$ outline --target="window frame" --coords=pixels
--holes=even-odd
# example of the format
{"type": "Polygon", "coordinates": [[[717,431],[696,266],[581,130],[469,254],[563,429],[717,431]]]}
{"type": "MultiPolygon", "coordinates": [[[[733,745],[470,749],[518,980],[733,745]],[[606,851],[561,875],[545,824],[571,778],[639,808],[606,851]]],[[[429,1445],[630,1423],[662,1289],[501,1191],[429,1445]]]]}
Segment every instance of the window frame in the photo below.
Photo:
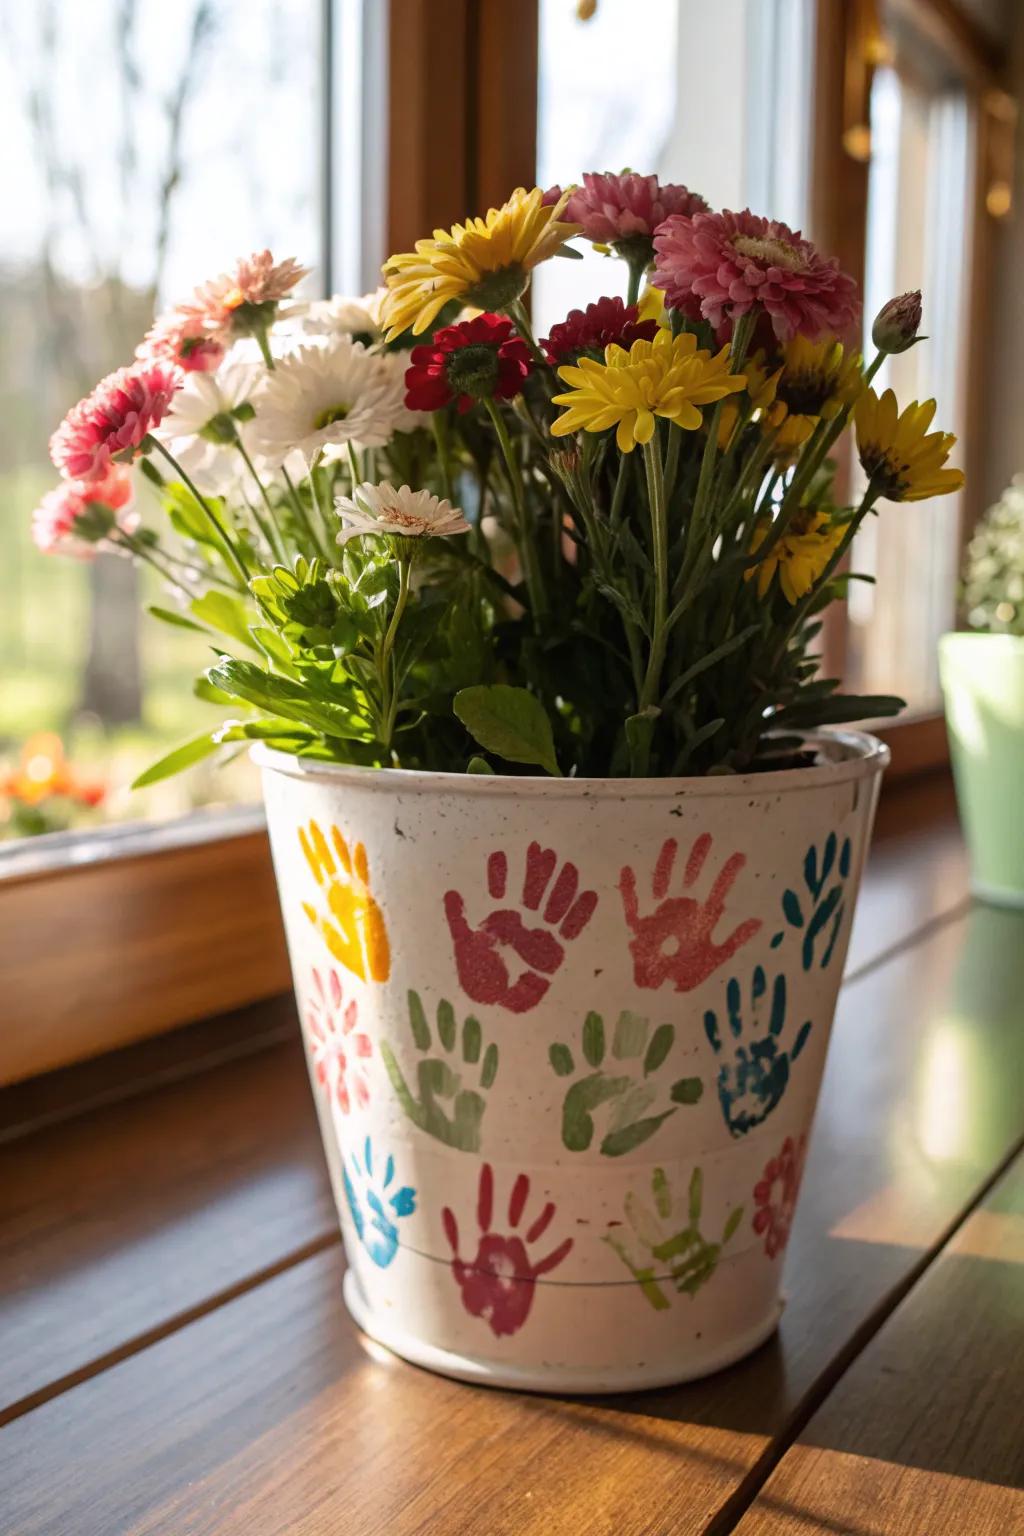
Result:
{"type": "MultiPolygon", "coordinates": [[[[165,823],[50,836],[0,851],[0,1084],[22,1079],[290,989],[290,977],[262,809],[249,806],[165,823]]],[[[322,0],[324,33],[323,232],[322,268],[328,285],[369,286],[380,248],[404,249],[423,231],[497,203],[516,185],[531,185],[535,174],[539,0],[330,0],[322,0]],[[358,194],[368,214],[357,247],[339,250],[339,229],[347,202],[337,191],[337,164],[351,164],[355,136],[358,194]],[[354,55],[372,83],[356,113],[343,88],[354,55]],[[386,187],[373,167],[387,165],[386,187]]],[[[851,67],[863,68],[865,0],[815,0],[810,186],[812,235],[861,280],[867,205],[867,169],[843,149],[851,67]]],[[[951,0],[894,0],[966,58],[979,99],[997,84],[998,59],[992,47],[951,0]]],[[[894,751],[890,779],[948,765],[944,720],[938,713],[887,724],[879,732],[894,751]]],[[[982,340],[971,351],[968,523],[981,512],[982,340]]],[[[976,134],[979,165],[974,254],[978,275],[990,271],[993,238],[984,208],[986,133],[976,134]]],[[[989,282],[973,283],[975,337],[987,336],[989,282]]],[[[829,663],[842,665],[842,614],[832,617],[826,636],[829,663]]]]}

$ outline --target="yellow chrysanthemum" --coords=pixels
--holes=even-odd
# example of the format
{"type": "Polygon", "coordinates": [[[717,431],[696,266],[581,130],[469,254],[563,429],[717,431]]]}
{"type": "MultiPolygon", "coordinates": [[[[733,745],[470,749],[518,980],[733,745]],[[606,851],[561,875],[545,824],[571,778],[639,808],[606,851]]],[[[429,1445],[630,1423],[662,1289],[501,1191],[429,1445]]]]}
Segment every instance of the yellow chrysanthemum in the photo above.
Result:
{"type": "Polygon", "coordinates": [[[855,409],[857,443],[861,465],[882,496],[895,501],[919,500],[959,490],[965,484],[962,470],[945,467],[950,450],[956,441],[955,435],[939,431],[927,432],[937,407],[934,398],[922,403],[914,402],[900,414],[894,393],[888,389],[879,398],[872,389],[861,396],[855,409]]]}
{"type": "Polygon", "coordinates": [[[485,218],[473,218],[449,231],[435,229],[432,238],[417,241],[415,251],[391,256],[382,269],[388,290],[382,303],[382,320],[389,341],[411,327],[415,335],[424,332],[447,302],[458,298],[487,310],[504,308],[524,293],[530,271],[557,251],[580,227],[560,220],[569,195],[568,191],[555,203],[544,206],[542,189],[518,189],[500,209],[490,209],[485,218]]]}
{"type": "Polygon", "coordinates": [[[671,329],[670,318],[666,309],[664,292],[660,289],[654,288],[648,284],[644,288],[638,299],[638,317],[641,321],[654,320],[660,326],[671,329]]]}
{"type": "MultiPolygon", "coordinates": [[[[768,427],[776,426],[785,416],[785,407],[776,402],[776,394],[781,372],[781,367],[769,374],[764,363],[764,353],[760,352],[744,363],[745,387],[753,408],[751,418],[768,427]]],[[[732,400],[724,404],[720,417],[718,440],[719,449],[724,452],[728,449],[740,417],[740,406],[732,400]]]]}
{"type": "Polygon", "coordinates": [[[663,417],[690,431],[700,428],[703,417],[698,408],[744,388],[744,375],[729,375],[729,347],[725,347],[713,358],[708,350],[698,348],[695,336],[686,333],[673,337],[669,331],[661,329],[653,340],[634,341],[628,352],[614,343],[606,348],[604,364],[582,357],[577,365],[558,368],[559,377],[572,387],[568,392],[554,397],[553,404],[568,407],[550,428],[556,437],[582,430],[600,432],[616,426],[616,442],[622,453],[652,440],[656,417],[663,417]]]}
{"type": "MultiPolygon", "coordinates": [[[[760,563],[744,572],[744,580],[757,579],[758,596],[764,598],[777,571],[782,592],[788,602],[793,605],[808,592],[824,571],[846,531],[844,524],[832,522],[826,513],[811,509],[800,509],[792,519],[785,533],[760,563]]],[[[770,520],[764,520],[753,533],[751,550],[754,554],[765,540],[772,526],[770,520]]]]}

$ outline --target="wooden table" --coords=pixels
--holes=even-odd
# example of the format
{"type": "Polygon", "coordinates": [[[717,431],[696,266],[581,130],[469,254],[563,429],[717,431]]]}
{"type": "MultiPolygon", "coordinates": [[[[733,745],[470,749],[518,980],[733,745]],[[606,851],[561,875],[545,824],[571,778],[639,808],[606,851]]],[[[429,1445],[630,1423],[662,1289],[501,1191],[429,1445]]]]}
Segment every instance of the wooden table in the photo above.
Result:
{"type": "Polygon", "coordinates": [[[9,1536],[412,1536],[685,1536],[689,1533],[854,1533],[858,1536],[1005,1536],[1024,1531],[1024,1167],[1022,1156],[1024,916],[968,903],[964,855],[944,788],[889,796],[866,880],[786,1272],[788,1305],[777,1337],[745,1362],[691,1387],[611,1399],[533,1397],[460,1386],[407,1366],[358,1336],[340,1305],[342,1258],[290,1003],[284,999],[1,1094],[0,1098],[0,1412],[0,1534],[9,1536]]]}

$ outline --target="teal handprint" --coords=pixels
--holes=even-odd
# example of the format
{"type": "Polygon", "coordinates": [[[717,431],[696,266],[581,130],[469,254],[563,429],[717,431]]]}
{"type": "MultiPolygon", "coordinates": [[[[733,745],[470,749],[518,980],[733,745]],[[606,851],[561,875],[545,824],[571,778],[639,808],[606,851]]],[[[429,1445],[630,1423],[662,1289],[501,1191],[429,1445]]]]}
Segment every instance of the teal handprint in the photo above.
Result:
{"type": "Polygon", "coordinates": [[[482,1030],[476,1017],[465,1018],[460,1037],[452,1004],[442,999],[436,1010],[438,1044],[444,1055],[426,1055],[432,1048],[431,1030],[418,992],[408,991],[409,1022],[414,1045],[421,1054],[417,1067],[418,1095],[412,1092],[389,1044],[383,1040],[379,1048],[388,1076],[406,1116],[419,1128],[450,1147],[473,1152],[480,1150],[482,1121],[486,1106],[485,1092],[493,1085],[498,1066],[498,1049],[492,1042],[483,1051],[482,1030]],[[463,1086],[472,1071],[479,1087],[463,1086]]]}
{"type": "Polygon", "coordinates": [[[415,1210],[416,1192],[408,1185],[391,1192],[395,1176],[394,1157],[387,1157],[382,1177],[375,1172],[371,1138],[365,1139],[362,1162],[356,1153],[347,1154],[343,1160],[343,1182],[346,1198],[357,1236],[373,1263],[382,1268],[389,1267],[399,1248],[397,1221],[411,1215],[415,1210]]]}
{"type": "MultiPolygon", "coordinates": [[[[803,899],[794,889],[786,889],[782,899],[783,913],[790,927],[803,931],[802,952],[803,969],[807,972],[813,968],[820,939],[823,945],[819,966],[827,968],[835,948],[845,912],[845,883],[850,873],[851,859],[851,841],[845,837],[840,850],[835,832],[830,833],[825,843],[819,868],[817,847],[812,844],[805,857],[803,870],[807,896],[803,899]],[[835,883],[825,890],[835,867],[835,883]]],[[[772,944],[775,948],[782,942],[784,931],[773,936],[772,944]]]]}
{"type": "Polygon", "coordinates": [[[604,1240],[616,1253],[632,1274],[650,1305],[656,1310],[669,1309],[670,1301],[662,1286],[669,1283],[678,1293],[693,1297],[713,1277],[724,1249],[742,1221],[743,1207],[736,1207],[728,1214],[720,1241],[709,1243],[700,1230],[703,1196],[703,1176],[700,1168],[695,1169],[689,1182],[686,1225],[678,1226],[672,1221],[673,1199],[666,1172],[660,1167],[654,1170],[652,1178],[653,1211],[632,1192],[626,1196],[625,1211],[631,1232],[628,1240],[618,1232],[606,1234],[604,1240]]]}
{"type": "MultiPolygon", "coordinates": [[[[655,1078],[675,1044],[675,1028],[670,1024],[659,1025],[649,1037],[649,1020],[624,1010],[620,1014],[611,1039],[611,1070],[606,1070],[606,1038],[604,1020],[595,1012],[588,1013],[582,1029],[581,1046],[584,1060],[592,1070],[577,1078],[568,1089],[563,1103],[562,1138],[567,1150],[586,1151],[594,1137],[594,1113],[607,1110],[607,1128],[599,1147],[605,1156],[620,1156],[647,1141],[679,1105],[695,1104],[702,1096],[703,1084],[699,1077],[680,1078],[667,1089],[672,1106],[652,1115],[647,1112],[663,1092],[655,1078]]],[[[573,1051],[566,1045],[558,1042],[550,1047],[549,1058],[554,1071],[565,1078],[577,1071],[573,1051]]]]}
{"type": "Polygon", "coordinates": [[[801,1026],[789,1050],[780,1048],[779,1038],[786,1022],[787,992],[785,975],[778,975],[773,986],[767,1025],[762,1013],[767,996],[767,980],[762,966],[756,966],[752,977],[748,1024],[743,1023],[740,982],[734,978],[729,981],[726,992],[729,1032],[728,1040],[723,1041],[716,1013],[709,1009],[704,1014],[705,1033],[716,1055],[725,1057],[718,1071],[718,1092],[723,1115],[732,1135],[739,1138],[767,1118],[779,1103],[788,1085],[791,1064],[801,1053],[812,1026],[809,1020],[801,1026]]]}

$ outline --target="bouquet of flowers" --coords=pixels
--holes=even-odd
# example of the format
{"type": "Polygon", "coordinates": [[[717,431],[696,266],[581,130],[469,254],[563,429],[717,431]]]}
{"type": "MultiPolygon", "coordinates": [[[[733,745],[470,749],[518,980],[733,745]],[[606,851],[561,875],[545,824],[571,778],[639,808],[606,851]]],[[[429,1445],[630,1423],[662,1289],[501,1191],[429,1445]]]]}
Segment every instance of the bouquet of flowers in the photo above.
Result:
{"type": "Polygon", "coordinates": [[[52,457],[65,478],[35,513],[36,542],[45,550],[117,549],[158,569],[172,596],[157,618],[204,632],[215,654],[196,691],[233,716],[149,769],[147,783],[228,744],[261,739],[287,752],[354,764],[456,772],[655,776],[735,772],[799,761],[803,730],[897,711],[897,698],[844,696],[814,654],[823,611],[851,579],[844,561],[860,525],[884,501],[910,501],[958,489],[963,475],[946,464],[954,437],[931,429],[934,401],[906,406],[870,387],[881,360],[918,340],[920,294],[894,299],[876,319],[869,364],[849,340],[860,315],[855,283],[795,231],[749,212],[712,212],[697,194],[647,175],[593,175],[569,190],[516,190],[502,207],[424,239],[384,264],[384,287],[368,298],[303,302],[292,297],[303,268],[256,254],[155,322],[131,365],[101,382],[53,434],[52,457]],[[535,338],[526,302],[532,272],[543,261],[574,256],[580,238],[607,252],[614,291],[535,338]],[[851,422],[866,482],[854,505],[837,504],[832,449],[851,422]],[[155,527],[132,511],[132,464],[155,488],[164,513],[155,527]]]}

